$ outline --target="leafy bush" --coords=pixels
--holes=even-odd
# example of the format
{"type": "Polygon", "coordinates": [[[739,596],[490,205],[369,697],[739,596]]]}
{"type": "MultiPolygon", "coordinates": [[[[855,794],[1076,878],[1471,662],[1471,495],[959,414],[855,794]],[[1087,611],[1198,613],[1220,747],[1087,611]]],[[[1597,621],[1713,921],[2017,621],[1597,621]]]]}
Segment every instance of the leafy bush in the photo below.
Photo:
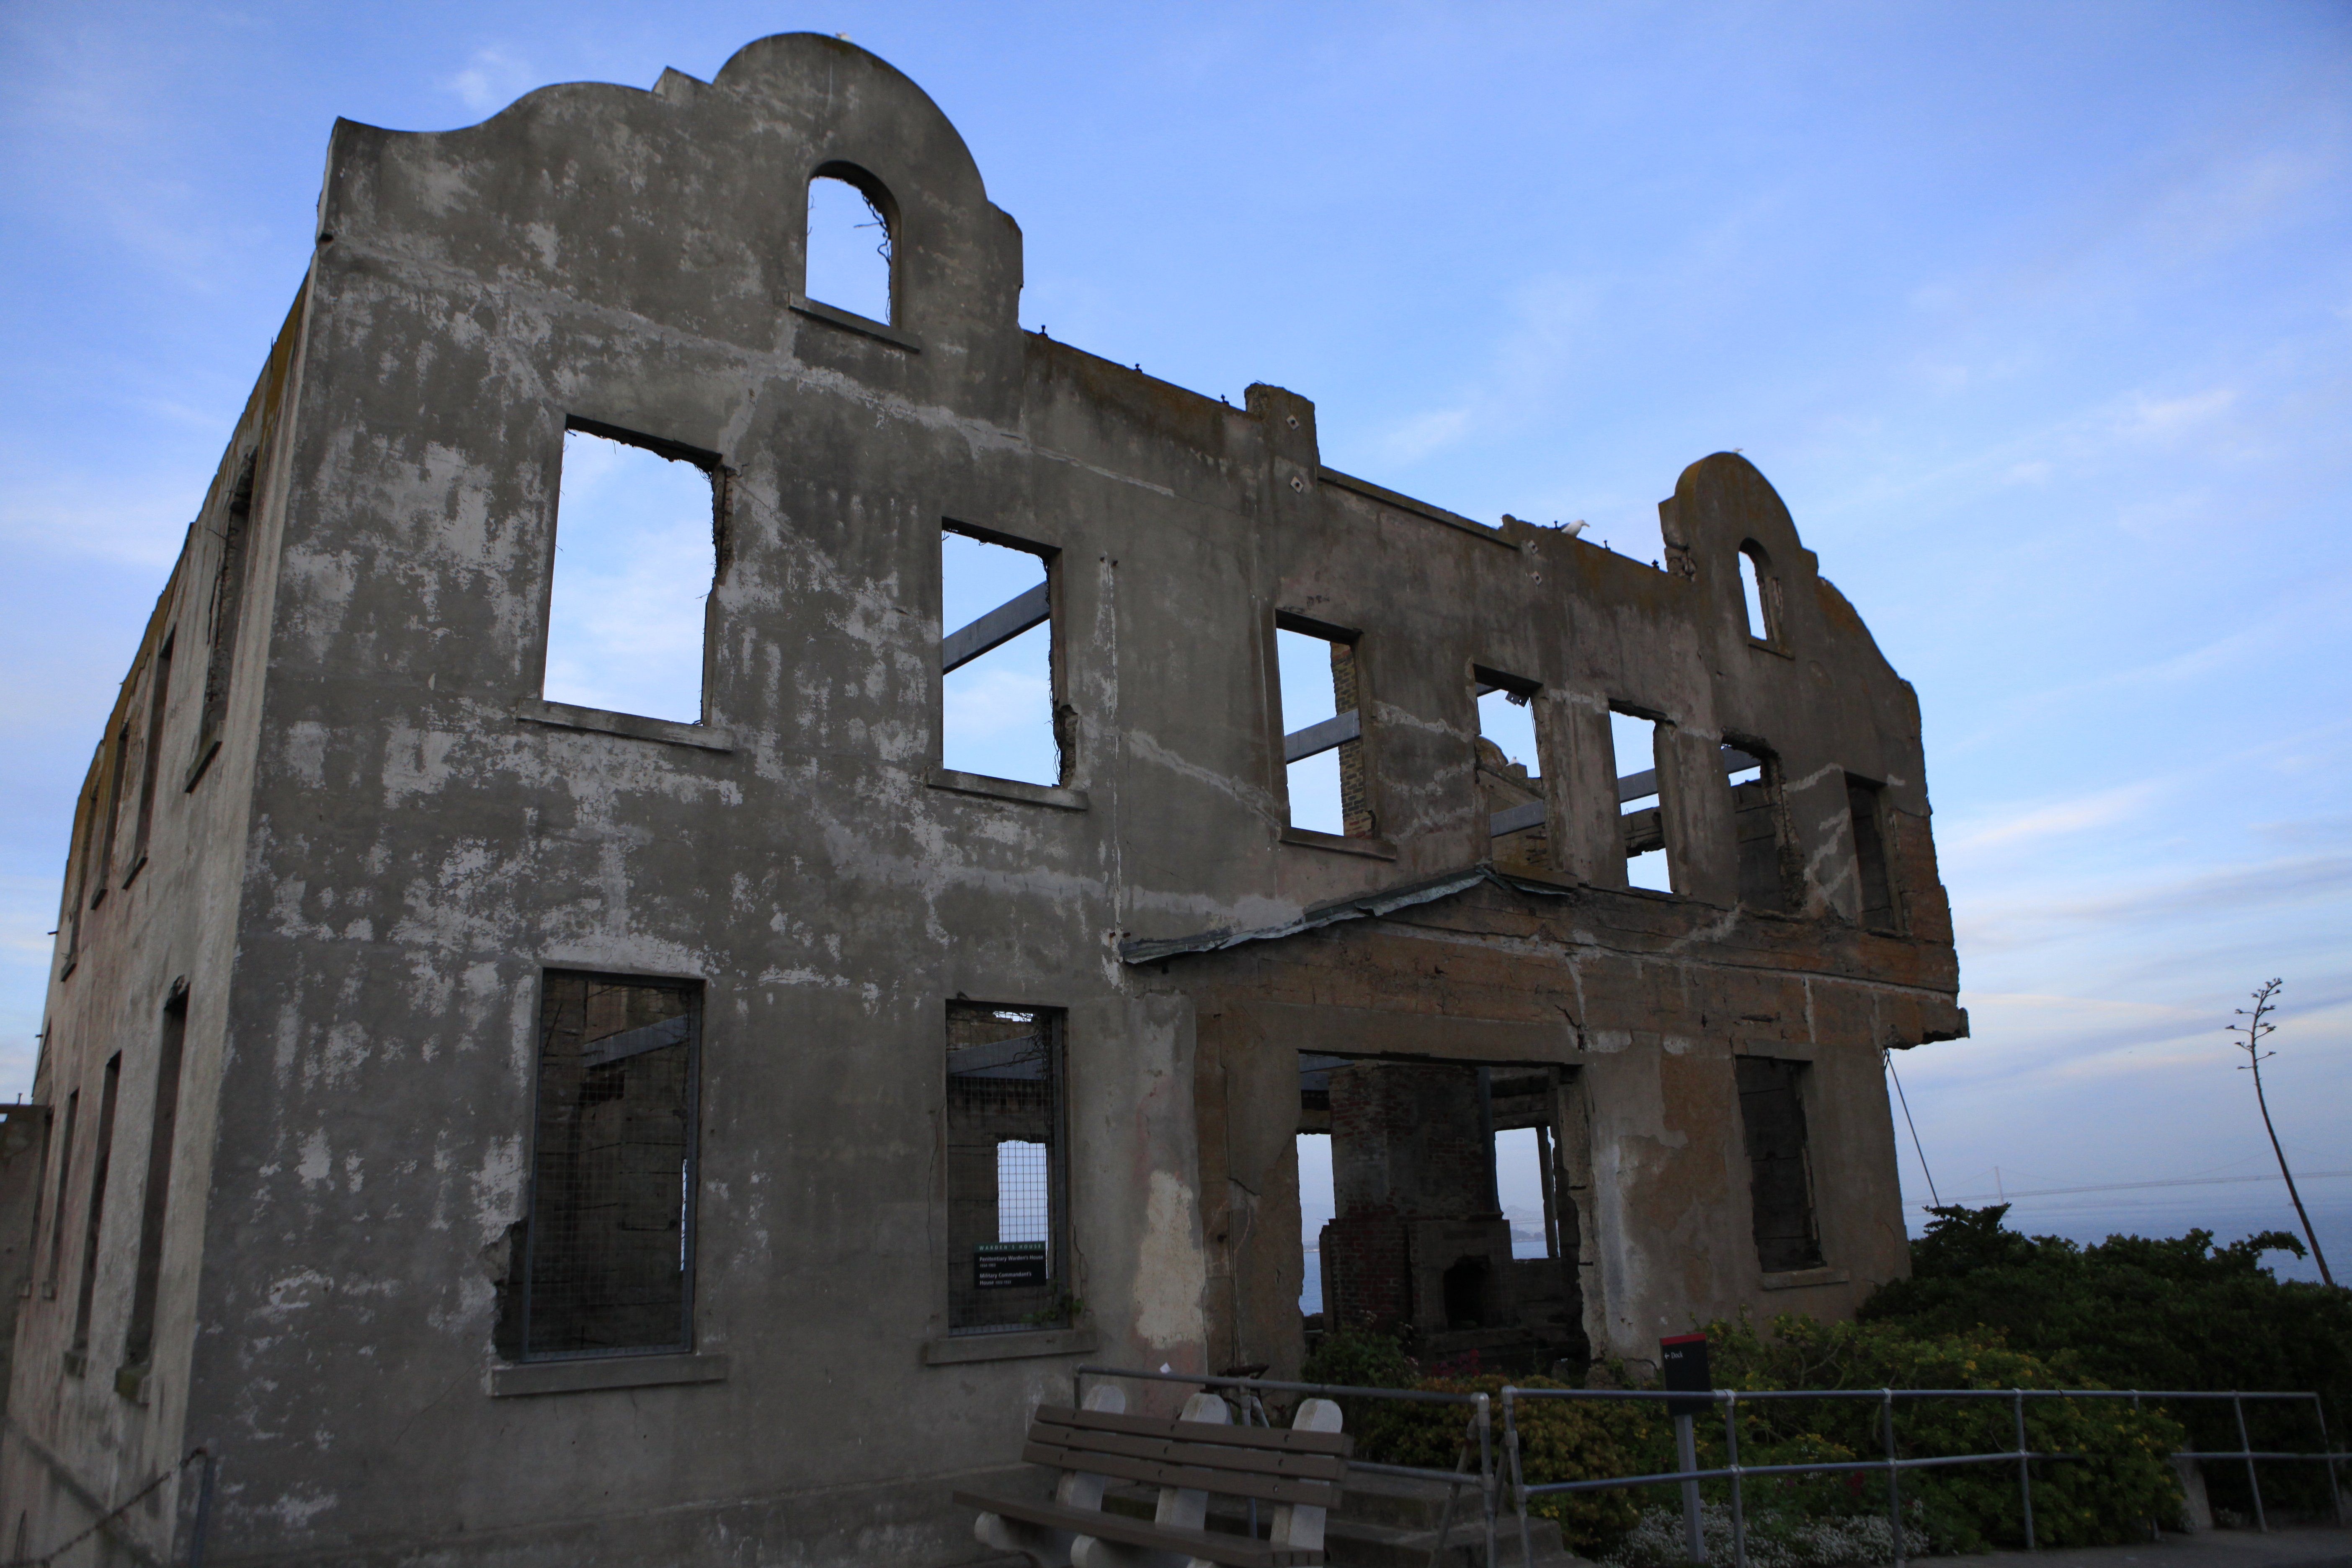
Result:
{"type": "MultiPolygon", "coordinates": [[[[1643,1454],[1654,1447],[1655,1411],[1638,1402],[1528,1401],[1518,1405],[1517,1419],[1525,1472],[1529,1481],[1586,1479],[1636,1472],[1643,1454]]],[[[1465,1405],[1342,1398],[1344,1426],[1357,1436],[1357,1457],[1377,1462],[1453,1471],[1470,1445],[1466,1468],[1475,1478],[1478,1467],[1471,1407],[1465,1405]]],[[[1302,1371],[1302,1380],[1338,1384],[1490,1395],[1491,1434],[1498,1467],[1504,1466],[1500,1392],[1507,1380],[1500,1376],[1426,1378],[1394,1339],[1360,1330],[1339,1330],[1327,1334],[1302,1371]]],[[[1633,1528],[1638,1511],[1626,1491],[1612,1490],[1530,1499],[1530,1512],[1555,1519],[1571,1550],[1590,1556],[1633,1528]]],[[[1513,1380],[1521,1389],[1565,1386],[1540,1377],[1513,1380]]]]}
{"type": "MultiPolygon", "coordinates": [[[[1989,1389],[2082,1387],[2084,1380],[1982,1334],[1913,1335],[1889,1324],[1828,1324],[1788,1314],[1761,1334],[1745,1321],[1707,1326],[1716,1384],[1740,1390],[1905,1388],[1989,1389]]],[[[2158,1411],[2136,1412],[2124,1401],[2028,1401],[2027,1440],[2035,1450],[2084,1456],[2034,1465],[2036,1543],[2047,1547],[2143,1540],[2150,1518],[2177,1521],[2180,1498],[2167,1457],[2183,1440],[2179,1427],[2158,1411]]],[[[1872,1542],[1891,1546],[1884,1477],[1853,1472],[1745,1479],[1741,1501],[1757,1563],[1771,1568],[1822,1568],[1872,1542]]],[[[1536,1399],[1517,1403],[1523,1473],[1528,1485],[1662,1472],[1677,1468],[1671,1422],[1652,1402],[1536,1399]]],[[[1948,1552],[2023,1544],[2022,1513],[2013,1465],[1989,1464],[1906,1472],[1901,1481],[1906,1534],[1948,1552]]],[[[1738,1440],[1743,1467],[1870,1459],[1884,1454],[1883,1407],[1876,1400],[1772,1400],[1740,1405],[1738,1440]]],[[[1640,1498],[1621,1489],[1531,1498],[1529,1510],[1557,1520],[1571,1550],[1639,1568],[1679,1539],[1679,1505],[1664,1488],[1640,1498]]],[[[1461,1457],[1469,1409],[1460,1405],[1359,1399],[1342,1401],[1362,1458],[1450,1470],[1461,1457]]],[[[1895,1421],[1898,1450],[1905,1458],[1996,1452],[2014,1446],[2014,1412],[2007,1400],[1899,1400],[1895,1421]]],[[[1503,1464],[1499,1377],[1425,1379],[1393,1341],[1355,1331],[1328,1338],[1305,1370],[1307,1380],[1493,1395],[1498,1465],[1503,1464]]],[[[1700,1419],[1696,1431],[1702,1468],[1727,1462],[1721,1419],[1700,1419]]],[[[1704,1485],[1708,1504],[1728,1506],[1728,1481],[1704,1485]]],[[[1520,1389],[1560,1388],[1547,1378],[1512,1379],[1520,1389]]]]}
{"type": "MultiPolygon", "coordinates": [[[[1887,1323],[1823,1323],[1793,1314],[1774,1318],[1769,1337],[1745,1322],[1709,1325],[1709,1351],[1717,1385],[1743,1390],[1924,1388],[2002,1390],[2097,1387],[2065,1367],[2015,1351],[1982,1332],[1921,1335],[1887,1323]]],[[[2036,1544],[2063,1547],[2145,1540],[2149,1520],[2178,1521],[2180,1495],[2168,1458],[2186,1436],[2162,1411],[2137,1411],[2123,1400],[2027,1400],[2026,1439],[2033,1450],[2082,1456],[2032,1467],[2036,1544]]],[[[1938,1550],[1971,1552],[2023,1544],[2021,1500],[2013,1465],[1982,1464],[1904,1473],[1900,1493],[1920,1505],[1922,1521],[1938,1550]]],[[[1741,1409],[1741,1463],[1762,1465],[1837,1457],[1876,1458],[1885,1453],[1883,1405],[1872,1400],[1766,1401],[1741,1409]]],[[[1896,1451],[1905,1458],[1991,1453],[2015,1447],[2015,1409],[2008,1400],[1895,1401],[1896,1451]]],[[[1882,1478],[1849,1475],[1796,1478],[1779,1489],[1799,1514],[1814,1517],[1885,1510],[1882,1478]]],[[[1701,1423],[1703,1463],[1720,1463],[1720,1422],[1701,1423]]],[[[1750,1508],[1769,1511],[1780,1502],[1769,1482],[1749,1484],[1750,1508]]]]}
{"type": "MultiPolygon", "coordinates": [[[[2309,1282],[2279,1280],[2260,1264],[2264,1251],[2305,1252],[2299,1239],[2282,1232],[2267,1232],[2220,1247],[2203,1229],[2169,1240],[2116,1236],[2088,1247],[2057,1237],[2024,1237],[2003,1226],[2006,1205],[1979,1209],[1943,1207],[1913,1250],[1913,1276],[1880,1288],[1862,1309],[1861,1319],[1915,1335],[1979,1333],[2044,1361],[2068,1379],[2120,1388],[2315,1390],[2321,1394],[2330,1432],[2352,1431],[2352,1291],[2309,1282]]],[[[2316,1449],[2319,1433],[2309,1406],[2261,1402],[2247,1405],[2248,1426],[2256,1448],[2316,1449]]],[[[2315,1509],[2326,1506],[2322,1466],[2273,1464],[2262,1475],[2266,1498],[2315,1509]]],[[[2235,1416],[2225,1402],[2181,1402],[2171,1408],[2201,1449],[2237,1447],[2235,1416]]],[[[2250,1510],[2242,1466],[2210,1465],[2208,1482],[2216,1507],[2250,1510]]]]}

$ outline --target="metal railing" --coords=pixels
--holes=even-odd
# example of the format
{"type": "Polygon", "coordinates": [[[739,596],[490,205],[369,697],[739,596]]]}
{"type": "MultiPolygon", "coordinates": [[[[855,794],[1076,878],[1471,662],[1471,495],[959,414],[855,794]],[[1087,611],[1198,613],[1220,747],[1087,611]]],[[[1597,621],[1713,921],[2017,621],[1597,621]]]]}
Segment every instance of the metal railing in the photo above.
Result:
{"type": "Polygon", "coordinates": [[[1436,1568],[1445,1546],[1459,1491],[1475,1481],[1479,1489],[1485,1564],[1498,1568],[1497,1542],[1502,1508],[1500,1462],[1507,1462],[1522,1565],[1533,1562],[1528,1504],[1530,1497],[1728,1479],[1735,1568],[1748,1568],[1744,1483],[1748,1479],[1823,1473],[1883,1472],[1887,1477],[1889,1521],[1895,1568],[1905,1563],[1900,1479],[1902,1471],[2000,1463],[2016,1464],[2026,1550],[2037,1550],[2032,1510],[2032,1463],[2084,1460],[2091,1456],[2032,1449],[2027,1443],[2026,1402],[2053,1399],[2129,1399],[2137,1410],[2147,1401],[2231,1401],[2241,1442],[2238,1450],[2179,1450],[2171,1458],[2244,1463],[2258,1530],[2269,1531],[2256,1466],[2263,1461],[2325,1462],[2337,1525],[2347,1523],[2337,1466],[2352,1454],[2332,1450],[2322,1404],[2315,1392],[1986,1389],[1730,1390],[1696,1391],[1501,1388],[1502,1431],[1496,1443],[1489,1394],[1328,1384],[1087,1364],[1077,1367],[1073,1399],[1083,1404],[1083,1380],[1088,1376],[1124,1378],[1239,1391],[1244,1422],[1271,1426],[1261,1393],[1458,1405],[1469,1408],[1454,1470],[1349,1459],[1350,1469],[1441,1483],[1448,1489],[1429,1561],[1436,1568]],[[1696,1402],[1722,1407],[1726,1464],[1643,1474],[1528,1484],[1522,1467],[1517,1407],[1526,1400],[1696,1402]],[[1868,1400],[1879,1403],[1882,1458],[1755,1466],[1739,1465],[1738,1419],[1741,1405],[1797,1399],[1868,1400]],[[2016,1447],[1982,1453],[1903,1458],[1896,1448],[1895,1402],[1924,1399],[2001,1400],[2011,1404],[2016,1447]],[[2310,1402],[2321,1445],[2317,1452],[2252,1449],[2243,1408],[2249,1401],[2310,1402]],[[1475,1478],[1467,1468],[1474,1451],[1479,1463],[1475,1478]]]}
{"type": "Polygon", "coordinates": [[[2016,1463],[2026,1550],[2037,1550],[2033,1522],[2032,1466],[2033,1460],[2081,1460],[2085,1455],[2031,1450],[2026,1441],[2025,1404],[2033,1399],[2129,1399],[2137,1410],[2145,1400],[2230,1400],[2242,1442],[2239,1450],[2177,1450],[2172,1458],[2244,1461],[2259,1530],[2268,1530],[2255,1465],[2260,1459],[2326,1462],[2337,1525],[2347,1522],[2336,1467],[2352,1454],[2331,1451],[2322,1405],[2314,1392],[2088,1390],[1956,1390],[1930,1389],[1712,1391],[1706,1393],[1503,1388],[1504,1446],[1510,1466],[1523,1563],[1531,1560],[1527,1500],[1535,1496],[1666,1484],[1694,1487],[1702,1480],[1729,1479],[1734,1568],[1748,1568],[1743,1481],[1750,1477],[1879,1471],[1886,1474],[1893,1560],[1897,1568],[1905,1563],[1900,1480],[1901,1471],[1986,1463],[2016,1463]],[[1528,1485],[1523,1475],[1517,1415],[1520,1400],[1644,1400],[1717,1404],[1724,1409],[1726,1465],[1703,1468],[1694,1465],[1670,1472],[1528,1485]],[[1738,1415],[1739,1404],[1790,1399],[1871,1400],[1880,1404],[1885,1458],[1759,1466],[1738,1464],[1738,1415]],[[1904,1458],[1897,1452],[1894,1414],[1897,1399],[1998,1399],[2011,1402],[2016,1447],[1983,1453],[1904,1458]],[[2320,1452],[2252,1450],[2244,1422],[2245,1400],[2310,1401],[2318,1427],[2320,1452]]]}

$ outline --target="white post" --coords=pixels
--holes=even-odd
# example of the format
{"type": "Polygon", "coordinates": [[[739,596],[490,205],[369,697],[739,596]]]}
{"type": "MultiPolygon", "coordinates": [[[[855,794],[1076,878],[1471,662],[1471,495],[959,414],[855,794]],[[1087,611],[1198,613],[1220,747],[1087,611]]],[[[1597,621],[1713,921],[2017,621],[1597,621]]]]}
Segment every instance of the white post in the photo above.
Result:
{"type": "MultiPolygon", "coordinates": [[[[1270,1538],[1272,1546],[1322,1551],[1328,1510],[1324,1507],[1303,1504],[1284,1504],[1276,1509],[1270,1538]]],[[[1342,1429],[1342,1415],[1339,1406],[1328,1399],[1312,1398],[1302,1401],[1293,1422],[1293,1430],[1336,1433],[1342,1429]]]]}

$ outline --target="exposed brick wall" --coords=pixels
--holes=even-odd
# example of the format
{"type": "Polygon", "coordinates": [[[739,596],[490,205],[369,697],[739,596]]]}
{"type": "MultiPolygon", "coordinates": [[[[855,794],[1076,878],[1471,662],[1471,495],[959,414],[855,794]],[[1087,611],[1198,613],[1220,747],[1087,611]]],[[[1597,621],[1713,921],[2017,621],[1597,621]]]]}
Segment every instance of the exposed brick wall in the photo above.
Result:
{"type": "MultiPolygon", "coordinates": [[[[1377,822],[1370,797],[1361,740],[1344,742],[1338,749],[1340,777],[1343,833],[1351,837],[1371,837],[1377,832],[1377,822]]],[[[1344,713],[1359,709],[1357,664],[1352,646],[1336,641],[1329,644],[1336,713],[1344,713]]]]}

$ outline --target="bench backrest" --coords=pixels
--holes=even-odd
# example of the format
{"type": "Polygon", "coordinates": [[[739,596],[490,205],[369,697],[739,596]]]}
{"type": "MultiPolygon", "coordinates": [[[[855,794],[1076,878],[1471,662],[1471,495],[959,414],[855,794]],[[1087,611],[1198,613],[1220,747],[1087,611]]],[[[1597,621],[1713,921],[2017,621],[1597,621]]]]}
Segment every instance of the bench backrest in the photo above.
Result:
{"type": "Polygon", "coordinates": [[[1338,1507],[1353,1439],[1348,1434],[1297,1428],[1279,1429],[1130,1415],[1105,1410],[1042,1405],[1035,1414],[1022,1457],[1031,1462],[1129,1481],[1321,1509],[1338,1507]]]}

